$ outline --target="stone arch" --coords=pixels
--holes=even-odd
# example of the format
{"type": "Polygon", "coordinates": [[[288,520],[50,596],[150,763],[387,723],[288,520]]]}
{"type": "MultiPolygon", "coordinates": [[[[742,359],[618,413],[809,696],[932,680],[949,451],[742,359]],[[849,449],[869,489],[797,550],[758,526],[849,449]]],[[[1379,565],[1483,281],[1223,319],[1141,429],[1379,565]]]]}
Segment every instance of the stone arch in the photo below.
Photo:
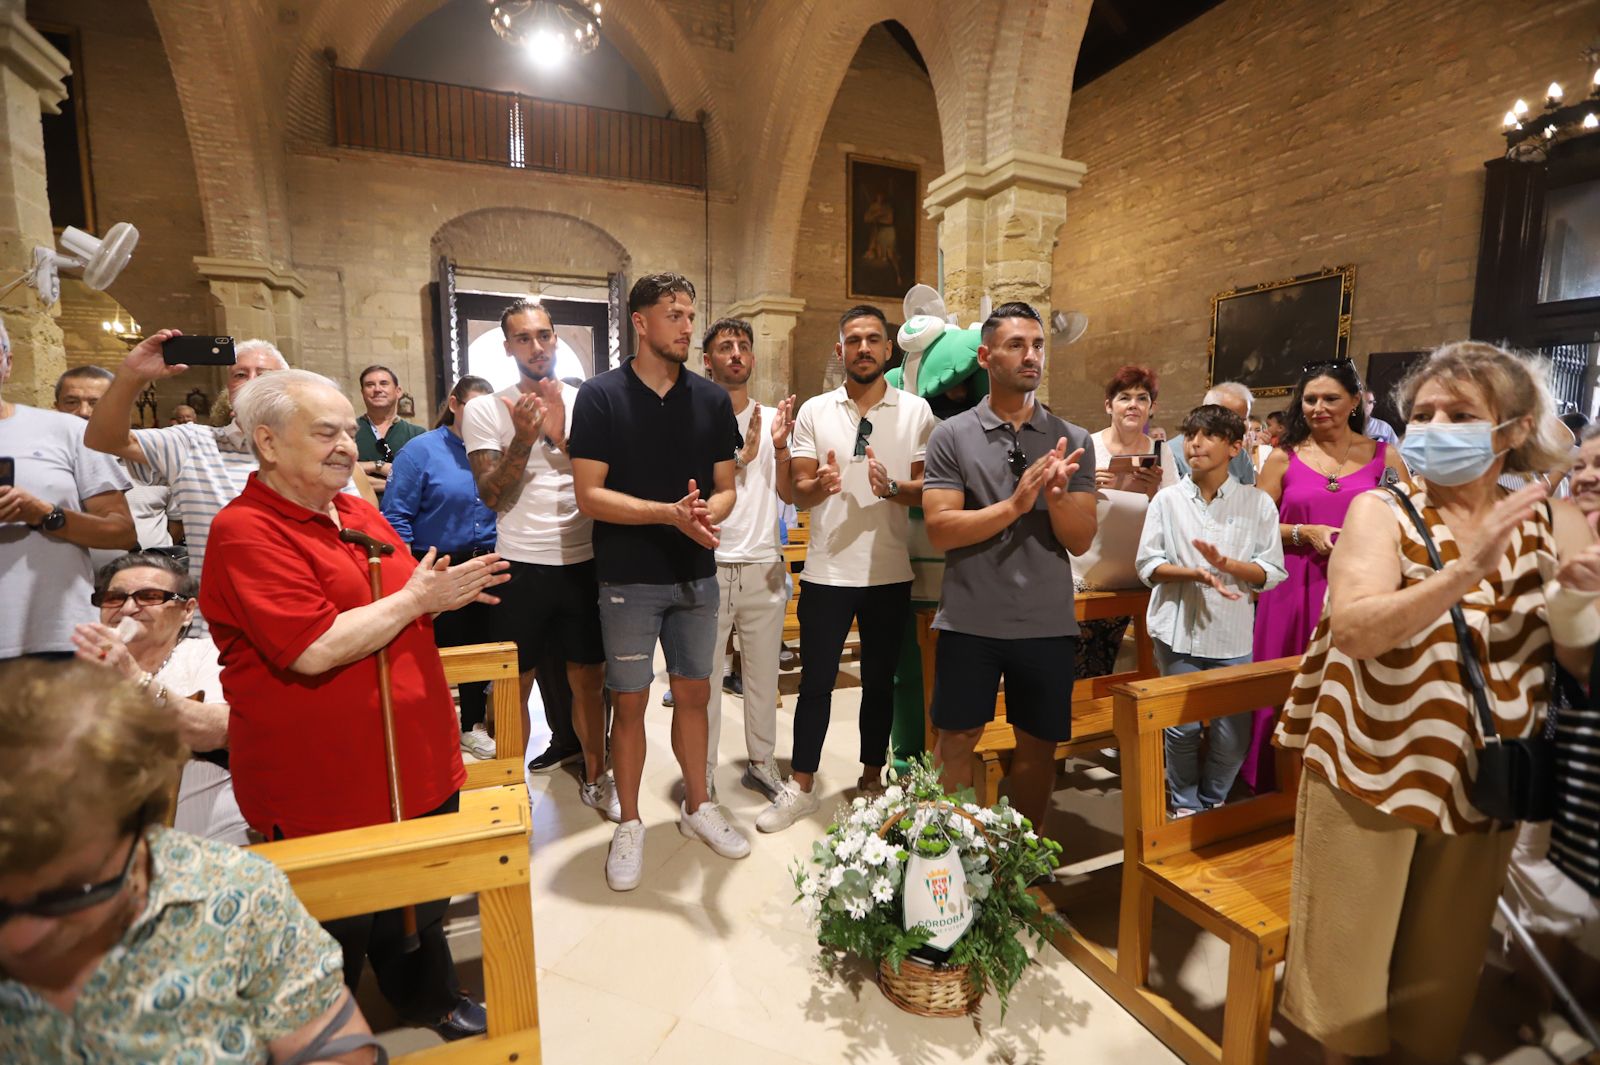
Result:
{"type": "Polygon", "coordinates": [[[751,110],[753,127],[758,133],[749,149],[749,159],[775,160],[775,165],[748,168],[751,182],[741,195],[746,204],[743,246],[738,271],[741,298],[788,291],[791,286],[800,213],[817,147],[840,86],[868,28],[892,18],[907,27],[927,65],[938,108],[945,167],[952,168],[981,155],[982,111],[973,104],[980,96],[975,65],[961,61],[988,36],[981,4],[967,4],[962,11],[938,11],[921,0],[866,0],[848,5],[822,5],[810,0],[781,8],[769,4],[748,36],[753,40],[808,41],[806,49],[789,48],[770,65],[759,61],[741,62],[747,68],[767,71],[766,96],[751,110]]]}
{"type": "Polygon", "coordinates": [[[984,143],[986,157],[993,160],[1010,150],[1060,156],[1071,93],[1071,72],[1075,68],[1092,0],[1061,0],[1041,5],[1028,0],[1004,0],[989,76],[984,143]]]}
{"type": "Polygon", "coordinates": [[[177,90],[192,151],[209,252],[213,258],[283,264],[289,259],[282,152],[265,99],[259,28],[248,24],[252,18],[222,0],[149,0],[177,90]],[[218,63],[218,56],[229,56],[229,62],[218,63]]]}
{"type": "Polygon", "coordinates": [[[632,262],[627,248],[606,230],[589,221],[570,214],[519,207],[489,207],[466,212],[447,221],[436,230],[429,245],[433,256],[448,255],[460,265],[528,274],[560,274],[602,278],[609,273],[626,273],[632,262]],[[530,260],[528,248],[541,248],[540,256],[530,260]]]}
{"type": "MultiPolygon", "coordinates": [[[[303,143],[327,145],[331,138],[328,66],[323,52],[331,47],[342,63],[360,66],[374,60],[424,17],[441,7],[447,0],[365,0],[361,3],[325,3],[318,9],[303,32],[288,73],[285,94],[288,135],[303,143]]],[[[643,77],[657,87],[679,117],[692,121],[703,114],[706,122],[710,180],[714,188],[725,188],[733,169],[728,152],[729,137],[708,77],[692,44],[660,0],[630,0],[621,5],[608,5],[605,15],[606,36],[643,77]]]]}

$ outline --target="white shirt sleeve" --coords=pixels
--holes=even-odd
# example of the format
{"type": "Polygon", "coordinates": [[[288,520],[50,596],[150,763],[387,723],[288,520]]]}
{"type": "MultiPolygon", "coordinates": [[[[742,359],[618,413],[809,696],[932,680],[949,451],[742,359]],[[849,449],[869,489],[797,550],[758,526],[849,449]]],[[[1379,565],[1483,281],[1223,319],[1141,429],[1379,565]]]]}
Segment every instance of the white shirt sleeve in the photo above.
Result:
{"type": "Polygon", "coordinates": [[[465,448],[469,455],[476,451],[503,451],[505,446],[498,415],[505,408],[497,393],[475,397],[468,402],[462,413],[462,431],[465,448]]]}
{"type": "Polygon", "coordinates": [[[1166,542],[1164,523],[1164,510],[1170,493],[1161,489],[1151,500],[1145,516],[1144,524],[1136,554],[1135,568],[1140,580],[1148,586],[1154,587],[1153,572],[1162,565],[1171,563],[1166,542]]]}
{"type": "Polygon", "coordinates": [[[911,459],[912,463],[924,461],[927,444],[933,430],[939,423],[926,400],[919,397],[914,397],[918,408],[918,418],[914,438],[915,442],[911,459]]]}
{"type": "MultiPolygon", "coordinates": [[[[794,425],[790,448],[791,452],[791,459],[802,458],[820,461],[816,447],[814,422],[817,402],[824,397],[814,397],[802,404],[794,425]]],[[[824,396],[832,396],[827,392],[824,396]]]]}

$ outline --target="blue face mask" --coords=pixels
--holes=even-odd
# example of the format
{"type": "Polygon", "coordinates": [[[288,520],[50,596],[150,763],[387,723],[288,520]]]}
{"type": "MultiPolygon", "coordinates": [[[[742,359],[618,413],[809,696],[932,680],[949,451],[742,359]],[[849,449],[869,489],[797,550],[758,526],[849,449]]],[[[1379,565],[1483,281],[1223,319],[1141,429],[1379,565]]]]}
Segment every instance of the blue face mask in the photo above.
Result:
{"type": "Polygon", "coordinates": [[[1409,427],[1400,448],[1401,456],[1411,471],[1430,483],[1443,486],[1460,486],[1482,477],[1504,451],[1495,451],[1493,433],[1512,422],[1497,425],[1481,422],[1454,424],[1419,423],[1409,427]]]}

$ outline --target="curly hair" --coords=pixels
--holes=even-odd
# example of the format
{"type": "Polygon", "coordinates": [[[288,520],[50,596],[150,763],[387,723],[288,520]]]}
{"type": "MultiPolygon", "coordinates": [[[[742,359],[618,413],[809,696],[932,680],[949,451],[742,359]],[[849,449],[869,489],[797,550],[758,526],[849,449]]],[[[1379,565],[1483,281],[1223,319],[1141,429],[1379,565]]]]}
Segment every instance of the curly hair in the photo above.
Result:
{"type": "Polygon", "coordinates": [[[1471,382],[1490,407],[1497,425],[1530,417],[1533,426],[1526,440],[1507,454],[1503,470],[1510,472],[1544,473],[1565,468],[1571,449],[1571,434],[1557,417],[1545,380],[1545,370],[1530,358],[1482,341],[1461,341],[1444,344],[1411,370],[1395,389],[1397,405],[1404,420],[1410,422],[1417,393],[1425,382],[1437,381],[1456,396],[1465,398],[1460,385],[1471,382]]]}
{"type": "Polygon", "coordinates": [[[88,663],[16,660],[0,665],[0,875],[11,875],[40,867],[59,857],[86,826],[111,824],[126,832],[141,820],[154,823],[166,818],[188,750],[180,740],[175,717],[130,683],[88,663]]]}
{"type": "Polygon", "coordinates": [[[1159,388],[1159,378],[1153,370],[1146,366],[1129,364],[1122,366],[1105,386],[1105,397],[1107,401],[1113,400],[1118,393],[1142,387],[1149,393],[1152,403],[1158,398],[1159,388]]]}

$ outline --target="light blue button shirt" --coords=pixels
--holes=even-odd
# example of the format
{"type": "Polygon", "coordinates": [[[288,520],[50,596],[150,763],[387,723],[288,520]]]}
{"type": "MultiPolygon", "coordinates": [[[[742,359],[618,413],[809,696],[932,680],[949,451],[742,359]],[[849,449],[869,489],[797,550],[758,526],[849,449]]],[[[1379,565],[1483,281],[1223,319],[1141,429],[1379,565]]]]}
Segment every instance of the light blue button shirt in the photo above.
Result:
{"type": "Polygon", "coordinates": [[[1236,658],[1252,654],[1254,617],[1253,593],[1270,589],[1286,579],[1277,508],[1266,494],[1255,487],[1242,485],[1230,475],[1208,505],[1190,476],[1158,492],[1150,503],[1136,556],[1137,576],[1152,588],[1147,615],[1150,634],[1178,654],[1217,659],[1236,658]],[[1154,583],[1151,576],[1163,564],[1204,569],[1210,567],[1192,541],[1197,539],[1214,544],[1227,558],[1259,564],[1267,577],[1262,587],[1250,587],[1230,577],[1224,579],[1242,595],[1231,601],[1209,585],[1190,581],[1154,583]]]}

